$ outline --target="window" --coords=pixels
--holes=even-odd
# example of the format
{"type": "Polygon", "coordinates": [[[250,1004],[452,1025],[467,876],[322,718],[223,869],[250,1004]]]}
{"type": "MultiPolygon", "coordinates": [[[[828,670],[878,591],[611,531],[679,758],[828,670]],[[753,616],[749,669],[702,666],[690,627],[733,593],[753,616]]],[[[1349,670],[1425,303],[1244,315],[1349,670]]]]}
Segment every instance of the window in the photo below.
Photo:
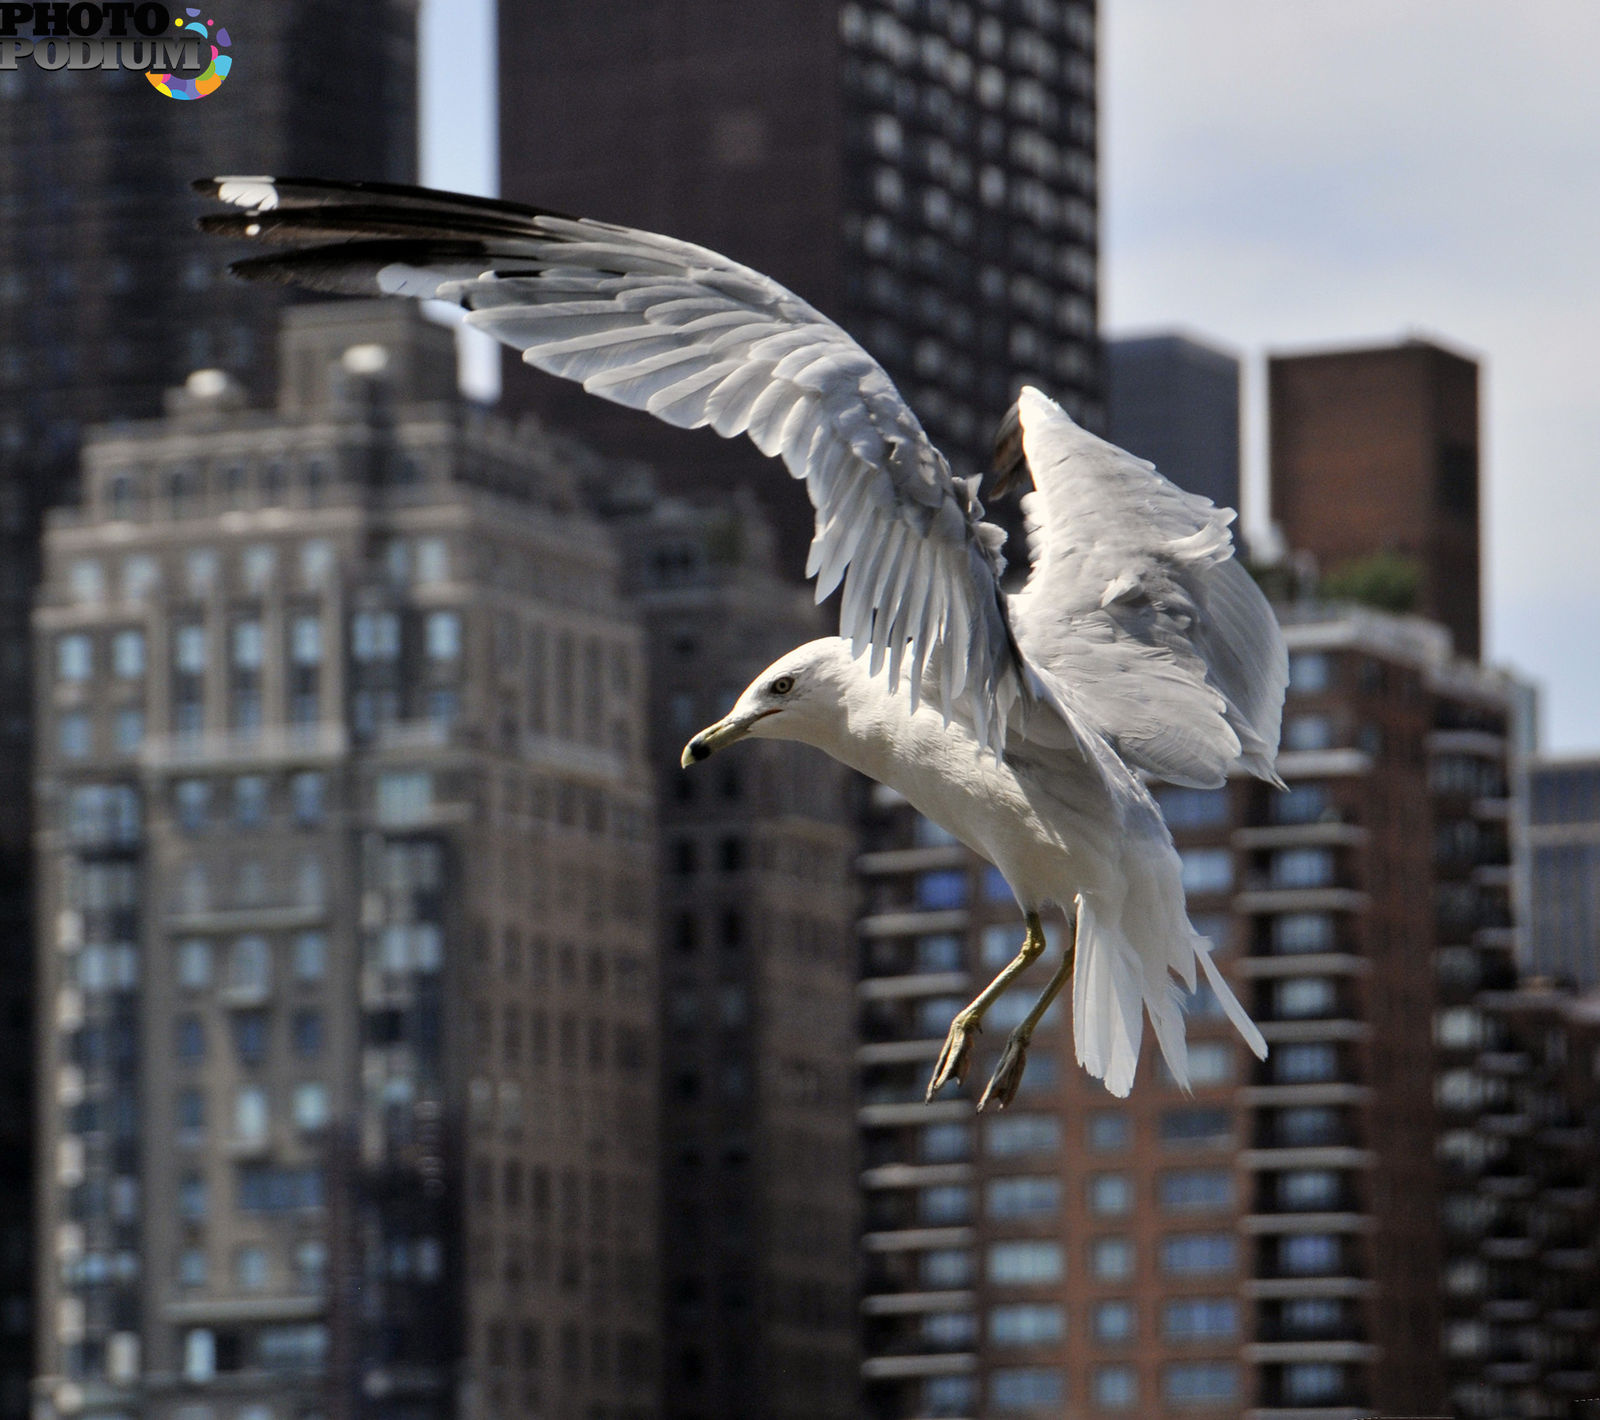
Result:
{"type": "Polygon", "coordinates": [[[940,1185],[921,1189],[919,1197],[919,1212],[922,1222],[933,1226],[965,1223],[971,1220],[972,1204],[972,1189],[962,1185],[940,1185]]]}
{"type": "Polygon", "coordinates": [[[304,1132],[312,1132],[322,1129],[328,1121],[328,1100],[326,1086],[319,1082],[307,1082],[296,1086],[293,1096],[292,1115],[296,1128],[304,1132]]]}
{"type": "Polygon", "coordinates": [[[173,649],[174,666],[178,672],[184,675],[198,676],[204,673],[207,658],[205,628],[197,624],[189,624],[177,628],[174,636],[173,649]]]}
{"type": "Polygon", "coordinates": [[[1321,848],[1296,848],[1273,853],[1270,860],[1270,881],[1274,888],[1310,888],[1327,886],[1335,882],[1335,866],[1334,855],[1330,850],[1321,848]]]}
{"type": "Polygon", "coordinates": [[[178,1211],[180,1218],[187,1222],[198,1222],[204,1220],[207,1210],[206,1184],[203,1178],[195,1174],[187,1174],[180,1179],[178,1191],[178,1211]]]}
{"type": "Polygon", "coordinates": [[[177,1279],[180,1286],[187,1289],[200,1288],[206,1286],[208,1275],[206,1252],[198,1248],[187,1248],[180,1253],[177,1268],[177,1279]]]}
{"type": "Polygon", "coordinates": [[[257,1086],[246,1086],[238,1089],[235,1096],[234,1123],[233,1135],[236,1140],[245,1143],[258,1143],[266,1138],[269,1128],[268,1102],[265,1090],[257,1086]]]}
{"type": "Polygon", "coordinates": [[[316,590],[326,582],[333,568],[333,551],[331,543],[318,539],[303,543],[300,550],[300,573],[303,585],[309,590],[316,590]]]}
{"type": "Polygon", "coordinates": [[[998,1346],[1017,1346],[1046,1345],[1060,1342],[1065,1336],[1065,1316],[1062,1306],[1053,1304],[1016,1304],[993,1307],[989,1314],[988,1332],[991,1343],[998,1346]]]}
{"type": "Polygon", "coordinates": [[[362,612],[353,617],[351,627],[351,653],[354,660],[364,663],[396,659],[400,650],[400,632],[398,615],[392,612],[362,612]]]}
{"type": "Polygon", "coordinates": [[[1232,1234],[1218,1233],[1171,1234],[1162,1241],[1160,1256],[1162,1272],[1173,1276],[1208,1275],[1232,1271],[1235,1264],[1235,1240],[1232,1234]]]}
{"type": "Polygon", "coordinates": [[[424,635],[425,652],[429,659],[437,661],[452,661],[458,659],[461,653],[461,617],[457,611],[437,611],[428,614],[425,622],[424,635]]]}
{"type": "Polygon", "coordinates": [[[63,757],[74,759],[88,757],[92,746],[92,724],[88,713],[74,711],[62,714],[58,721],[58,750],[63,757]]]}
{"type": "Polygon", "coordinates": [[[378,775],[376,790],[377,818],[385,825],[398,826],[419,821],[427,816],[432,807],[432,775],[426,772],[391,772],[378,775]]]}
{"type": "Polygon", "coordinates": [[[216,1367],[216,1346],[213,1332],[204,1328],[196,1328],[187,1332],[184,1339],[183,1366],[184,1380],[196,1383],[206,1383],[214,1378],[216,1367]]]}
{"type": "Polygon", "coordinates": [[[80,633],[61,636],[57,642],[57,677],[63,681],[80,682],[90,679],[93,673],[92,641],[88,635],[80,633]]]}
{"type": "Polygon", "coordinates": [[[1170,1365],[1165,1371],[1163,1387],[1166,1399],[1170,1405],[1216,1406],[1233,1402],[1238,1394],[1237,1366],[1224,1362],[1170,1365]]]}
{"type": "Polygon", "coordinates": [[[1289,689],[1291,693],[1302,694],[1318,693],[1327,689],[1332,681],[1330,657],[1325,653],[1300,651],[1289,654],[1289,689]]]}
{"type": "Polygon", "coordinates": [[[1272,994],[1274,1013],[1281,1018],[1289,1019],[1323,1017],[1333,1014],[1336,1008],[1337,993],[1334,981],[1324,977],[1283,978],[1274,983],[1272,994]]]}
{"type": "Polygon", "coordinates": [[[915,883],[915,905],[922,910],[944,910],[964,907],[967,901],[968,882],[966,872],[959,870],[941,870],[919,874],[915,883]]]}
{"type": "Polygon", "coordinates": [[[1049,1115],[1015,1115],[991,1120],[987,1124],[985,1138],[987,1151],[991,1156],[1004,1157],[1057,1152],[1061,1144],[1059,1119],[1049,1115]]]}
{"type": "Polygon", "coordinates": [[[975,1341],[977,1332],[976,1316],[969,1312],[946,1311],[924,1314],[920,1328],[921,1341],[932,1349],[942,1350],[967,1349],[975,1341]]]}
{"type": "Polygon", "coordinates": [[[1231,1207],[1233,1200],[1233,1176],[1224,1170],[1187,1170],[1163,1174],[1159,1180],[1158,1194],[1162,1208],[1170,1212],[1211,1210],[1231,1207]]]}
{"type": "Polygon", "coordinates": [[[192,1088],[178,1091],[175,1108],[175,1121],[180,1142],[193,1145],[203,1138],[205,1124],[205,1096],[201,1090],[192,1088]]]}
{"type": "Polygon", "coordinates": [[[1186,849],[1180,854],[1182,866],[1182,883],[1186,893],[1220,893],[1229,891],[1233,883],[1232,852],[1223,848],[1186,849]]]}
{"type": "Polygon", "coordinates": [[[320,1208],[324,1198],[322,1171],[313,1167],[285,1168],[268,1165],[245,1165],[240,1168],[238,1175],[238,1207],[245,1212],[284,1212],[320,1208]]]}
{"type": "Polygon", "coordinates": [[[1122,1300],[1097,1303],[1092,1314],[1092,1329],[1096,1341],[1102,1344],[1120,1344],[1132,1340],[1137,1334],[1137,1314],[1133,1303],[1122,1300]]]}
{"type": "Polygon", "coordinates": [[[294,945],[294,975],[298,982],[313,982],[321,980],[325,972],[326,962],[326,937],[320,932],[308,931],[297,935],[294,945]]]}
{"type": "Polygon", "coordinates": [[[127,754],[136,752],[144,744],[145,718],[142,709],[125,707],[115,711],[113,722],[115,747],[117,752],[127,754]]]}
{"type": "Polygon", "coordinates": [[[1221,827],[1228,824],[1231,815],[1227,789],[1207,790],[1170,786],[1165,786],[1156,791],[1155,797],[1169,826],[1173,828],[1192,828],[1221,827]]]}
{"type": "Polygon", "coordinates": [[[1094,1403],[1100,1408],[1110,1410],[1126,1410],[1135,1406],[1138,1399],[1137,1375],[1132,1367],[1117,1365],[1098,1367],[1093,1374],[1092,1389],[1094,1403]]]}
{"type": "Polygon", "coordinates": [[[1222,1108],[1184,1108],[1165,1111],[1161,1116],[1160,1131],[1162,1142],[1169,1146],[1197,1146],[1212,1147],[1228,1143],[1232,1137],[1232,1119],[1229,1111],[1222,1108]]]}
{"type": "Polygon", "coordinates": [[[990,1408],[996,1412],[1014,1412],[1046,1409],[1058,1412],[1064,1398],[1065,1388],[1061,1371],[1055,1368],[1035,1367],[999,1367],[989,1373],[989,1390],[990,1408]]]}
{"type": "Polygon", "coordinates": [[[297,1289],[303,1292],[319,1292],[324,1285],[327,1263],[327,1246],[319,1240],[312,1239],[301,1242],[295,1248],[294,1259],[297,1289]]]}
{"type": "Polygon", "coordinates": [[[315,667],[320,665],[322,660],[322,629],[320,617],[313,613],[295,616],[291,624],[290,644],[292,664],[298,667],[315,667]]]}
{"type": "Polygon", "coordinates": [[[269,944],[263,936],[252,935],[238,938],[233,944],[229,956],[228,987],[233,991],[254,996],[265,993],[270,989],[271,975],[271,954],[269,944]]]}
{"type": "Polygon", "coordinates": [[[1327,1405],[1337,1401],[1344,1389],[1343,1368],[1336,1364],[1319,1362],[1301,1362],[1285,1365],[1283,1369],[1283,1397],[1287,1404],[1308,1406],[1327,1405]]]}
{"type": "Polygon", "coordinates": [[[1091,1114],[1088,1126],[1088,1145],[1090,1149],[1103,1152],[1108,1152],[1125,1148],[1131,1139],[1131,1121],[1128,1115],[1117,1111],[1103,1110],[1091,1114]]]}
{"type": "MultiPolygon", "coordinates": [[[[1233,1077],[1234,1052],[1230,1042],[1202,1041],[1188,1045],[1188,1068],[1190,1085],[1195,1088],[1220,1085],[1230,1082],[1233,1077]]],[[[1168,1084],[1175,1083],[1163,1056],[1160,1061],[1161,1078],[1168,1084]]]]}
{"type": "Polygon", "coordinates": [[[156,589],[160,580],[159,566],[152,557],[140,554],[128,557],[122,565],[122,589],[124,599],[130,601],[142,601],[156,589]]]}
{"type": "Polygon", "coordinates": [[[1268,802],[1269,816],[1274,823],[1289,825],[1312,823],[1334,815],[1327,790],[1321,784],[1294,784],[1286,791],[1273,795],[1268,802]]]}
{"type": "Polygon", "coordinates": [[[291,776],[290,786],[293,815],[297,826],[308,827],[319,825],[323,821],[325,778],[320,772],[306,771],[291,776]]]}
{"type": "Polygon", "coordinates": [[[1061,1182],[1055,1176],[994,1178],[986,1185],[986,1210],[991,1218],[1008,1219],[1054,1216],[1060,1207],[1061,1182]]]}
{"type": "Polygon", "coordinates": [[[189,939],[179,943],[176,956],[178,986],[186,990],[203,990],[211,984],[212,958],[210,942],[198,939],[189,939]]]}
{"type": "Polygon", "coordinates": [[[1277,917],[1272,924],[1272,948],[1276,954],[1297,954],[1333,950],[1335,941],[1334,920],[1328,913],[1290,913],[1277,917]]]}
{"type": "Polygon", "coordinates": [[[266,777],[258,775],[245,775],[234,780],[234,817],[236,825],[243,828],[259,827],[265,822],[267,814],[268,788],[266,777]]]}
{"type": "Polygon", "coordinates": [[[1278,1175],[1275,1192],[1279,1207],[1293,1211],[1327,1211],[1337,1207],[1340,1199],[1340,1181],[1337,1173],[1327,1170],[1290,1170],[1278,1175]]]}
{"type": "Polygon", "coordinates": [[[129,629],[117,632],[112,639],[112,666],[115,676],[124,679],[137,679],[145,674],[145,639],[142,631],[129,629]]]}
{"type": "Polygon", "coordinates": [[[970,1415],[976,1407],[977,1386],[974,1378],[964,1375],[945,1375],[926,1378],[922,1386],[922,1410],[928,1417],[956,1417],[970,1415]]]}
{"type": "Polygon", "coordinates": [[[921,1127],[921,1157],[924,1162],[946,1162],[970,1158],[972,1149],[972,1135],[970,1126],[960,1121],[925,1125],[921,1127]]]}
{"type": "Polygon", "coordinates": [[[269,1273],[267,1253],[261,1247],[243,1247],[236,1252],[234,1262],[234,1281],[241,1291],[262,1291],[268,1285],[269,1273]]]}
{"type": "Polygon", "coordinates": [[[320,1055],[323,1039],[323,1017],[319,1010],[303,1009],[295,1012],[291,1018],[291,1047],[299,1058],[314,1059],[320,1055]]]}
{"type": "Polygon", "coordinates": [[[1322,1275],[1336,1271],[1339,1266],[1340,1254],[1339,1239],[1333,1234],[1306,1233],[1284,1235],[1278,1239],[1277,1255],[1280,1271],[1296,1275],[1322,1275]]]}
{"type": "Polygon", "coordinates": [[[923,1285],[933,1289],[966,1287],[972,1279],[972,1257],[969,1250],[958,1248],[929,1249],[922,1254],[918,1271],[923,1285]]]}
{"type": "Polygon", "coordinates": [[[263,1011],[238,1011],[233,1014],[231,1021],[234,1047],[241,1063],[252,1066],[261,1063],[265,1056],[268,1042],[267,1017],[263,1011]]]}
{"type": "Polygon", "coordinates": [[[419,586],[446,582],[449,578],[448,547],[443,538],[425,537],[417,540],[415,544],[415,579],[419,586]]]}
{"type": "Polygon", "coordinates": [[[1232,1339],[1238,1332],[1238,1303],[1232,1298],[1186,1298],[1165,1303],[1163,1311],[1163,1331],[1169,1341],[1181,1342],[1232,1339]]]}
{"type": "Polygon", "coordinates": [[[991,1283],[1024,1285],[1058,1282],[1064,1273],[1064,1260],[1061,1245],[1051,1241],[1015,1241],[991,1244],[988,1253],[988,1278],[991,1283]]]}
{"type": "Polygon", "coordinates": [[[1331,748],[1334,738],[1332,718],[1325,715],[1297,715],[1286,718],[1283,728],[1283,749],[1290,751],[1321,751],[1331,748]]]}
{"type": "Polygon", "coordinates": [[[234,666],[242,670],[260,670],[263,661],[264,639],[262,623],[256,618],[237,621],[232,628],[232,657],[234,666]]]}
{"type": "Polygon", "coordinates": [[[1309,1147],[1331,1145],[1341,1142],[1340,1117],[1333,1108],[1319,1106],[1304,1106],[1276,1111],[1275,1124],[1276,1139],[1279,1143],[1291,1147],[1309,1147]]]}
{"type": "Polygon", "coordinates": [[[1121,1215],[1130,1211],[1133,1201],[1133,1188],[1127,1174],[1100,1174],[1089,1179],[1088,1198],[1091,1212],[1100,1215],[1121,1215]]]}
{"type": "Polygon", "coordinates": [[[1273,1079],[1283,1083],[1305,1083],[1330,1081],[1338,1076],[1338,1058],[1335,1045],[1325,1042],[1299,1042],[1280,1044],[1270,1055],[1273,1079]]]}
{"type": "Polygon", "coordinates": [[[201,832],[206,826],[209,815],[209,782],[202,780],[182,780],[177,783],[175,790],[176,809],[180,827],[184,832],[192,834],[201,832]]]}
{"type": "Polygon", "coordinates": [[[1132,1274],[1134,1267],[1134,1250],[1131,1241],[1124,1237],[1103,1237],[1093,1241],[1090,1246],[1090,1261],[1091,1273],[1096,1279],[1104,1281],[1123,1281],[1132,1274]]]}
{"type": "Polygon", "coordinates": [[[917,969],[922,972],[937,973],[960,971],[962,962],[962,946],[960,938],[952,934],[941,934],[917,938],[915,950],[917,969]]]}
{"type": "Polygon", "coordinates": [[[199,1018],[192,1016],[182,1016],[175,1023],[175,1052],[180,1063],[190,1065],[199,1063],[205,1059],[205,1035],[204,1024],[199,1018]]]}

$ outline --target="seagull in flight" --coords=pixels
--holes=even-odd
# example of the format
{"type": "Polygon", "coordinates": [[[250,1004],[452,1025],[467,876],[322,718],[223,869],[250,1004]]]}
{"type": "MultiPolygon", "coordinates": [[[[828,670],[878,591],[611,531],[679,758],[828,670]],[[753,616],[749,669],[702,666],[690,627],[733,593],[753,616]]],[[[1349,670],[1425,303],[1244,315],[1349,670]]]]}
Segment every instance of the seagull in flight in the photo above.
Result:
{"type": "Polygon", "coordinates": [[[1002,485],[1024,477],[1030,576],[1017,593],[1003,591],[1002,529],[984,520],[977,478],[957,479],[881,366],[843,329],[774,281],[712,251],[669,237],[500,201],[385,184],[222,176],[195,185],[230,209],[200,219],[207,230],[269,248],[232,265],[237,275],[359,296],[389,295],[447,301],[534,367],[677,426],[746,436],[805,483],[816,516],[807,567],[819,603],[840,589],[840,635],[799,646],[758,675],[723,718],[694,736],[682,754],[685,768],[748,736],[807,742],[891,789],[1001,871],[1020,905],[1026,929],[1018,954],[952,1022],[927,1092],[964,1079],[985,1011],[1046,949],[1040,912],[1055,904],[1074,921],[1070,939],[1044,991],[1008,1039],[979,1107],[1015,1096],[1032,1033],[1052,1000],[1070,981],[1076,1059],[1117,1097],[1131,1090],[1146,1015],[1173,1077],[1188,1086],[1183,1001],[1202,978],[1256,1056],[1267,1047],[1187,918],[1179,857],[1146,781],[1216,789],[1234,768],[1281,786],[1274,768],[1288,666],[1283,638],[1269,604],[1233,554],[1232,512],[1179,489],[1147,464],[1084,430],[1039,389],[1024,388],[1002,423],[996,453],[1002,485]]]}

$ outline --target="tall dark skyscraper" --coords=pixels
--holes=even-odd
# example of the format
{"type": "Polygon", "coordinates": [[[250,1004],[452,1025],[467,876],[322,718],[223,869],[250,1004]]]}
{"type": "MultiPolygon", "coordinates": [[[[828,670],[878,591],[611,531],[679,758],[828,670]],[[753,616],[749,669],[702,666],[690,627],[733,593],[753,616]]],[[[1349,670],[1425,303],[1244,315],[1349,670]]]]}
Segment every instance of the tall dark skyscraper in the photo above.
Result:
{"type": "MultiPolygon", "coordinates": [[[[846,326],[883,363],[959,473],[987,469],[993,427],[1020,383],[1038,383],[1092,428],[1103,425],[1096,315],[1098,258],[1093,5],[1076,0],[792,5],[776,0],[723,0],[677,7],[627,0],[603,8],[559,0],[536,7],[502,5],[499,22],[502,191],[506,197],[662,231],[707,245],[769,274],[846,326]]],[[[505,398],[582,433],[603,450],[651,458],[671,492],[713,492],[748,478],[776,518],[785,560],[811,535],[805,497],[745,446],[659,428],[645,415],[616,410],[551,379],[510,379],[505,398]]]]}
{"type": "Polygon", "coordinates": [[[1163,474],[1187,490],[1202,494],[1221,506],[1240,508],[1240,371],[1237,357],[1183,335],[1167,333],[1107,341],[1105,349],[1107,437],[1114,443],[1154,463],[1163,474]]]}
{"type": "Polygon", "coordinates": [[[1481,637],[1478,367],[1475,361],[1425,341],[1409,340],[1396,346],[1273,357],[1269,362],[1272,515],[1292,549],[1313,553],[1323,574],[1374,553],[1391,552],[1414,561],[1421,576],[1415,610],[1448,626],[1459,654],[1478,657],[1481,637]]]}
{"type": "Polygon", "coordinates": [[[265,401],[273,388],[276,312],[287,292],[230,281],[223,273],[226,252],[194,230],[190,179],[219,170],[285,171],[409,179],[415,172],[415,0],[355,0],[341,8],[332,31],[328,8],[300,0],[246,5],[224,1],[214,16],[229,30],[233,70],[219,91],[197,102],[173,102],[136,72],[40,70],[26,60],[0,75],[0,560],[0,792],[9,806],[0,829],[0,1229],[0,1415],[25,1414],[29,1342],[27,1320],[31,932],[28,906],[30,665],[28,620],[42,510],[73,498],[79,445],[89,425],[161,414],[163,392],[197,366],[222,366],[265,401]]]}

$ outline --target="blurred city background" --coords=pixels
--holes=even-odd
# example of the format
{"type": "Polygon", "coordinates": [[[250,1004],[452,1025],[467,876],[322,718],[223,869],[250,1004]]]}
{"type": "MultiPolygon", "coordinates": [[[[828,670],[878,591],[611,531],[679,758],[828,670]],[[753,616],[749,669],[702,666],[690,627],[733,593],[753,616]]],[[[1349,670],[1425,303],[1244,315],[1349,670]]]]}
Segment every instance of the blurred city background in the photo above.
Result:
{"type": "MultiPolygon", "coordinates": [[[[1584,70],[1600,21],[1581,7],[1349,3],[1325,15],[1254,0],[916,0],[468,3],[350,0],[336,18],[303,0],[261,0],[228,22],[236,68],[216,94],[184,104],[117,70],[0,69],[0,856],[0,1414],[42,1420],[501,1420],[914,1420],[1118,1415],[1343,1420],[1366,1416],[1583,1417],[1600,1396],[1600,588],[1594,384],[1600,98],[1584,70]],[[1279,793],[1242,780],[1214,793],[1154,785],[1182,853],[1192,916],[1273,1047],[1254,1062],[1205,992],[1190,1003],[1192,1096],[1149,1054],[1125,1103],[1077,1070],[1067,1020],[1047,1015],[1014,1107],[980,1118],[961,1090],[921,1100],[950,1017],[1015,949],[1021,923],[1003,880],[897,798],[801,747],[756,741],[685,774],[677,753],[773,655],[831,628],[800,581],[810,512],[797,485],[742,445],[667,429],[525,370],[402,302],[321,302],[227,278],[228,248],[195,232],[191,178],[228,170],[428,182],[670,231],[765,270],[841,321],[883,362],[960,472],[984,472],[993,426],[1023,381],[1193,489],[1232,506],[1292,650],[1279,793]]],[[[1026,988],[992,1012],[974,1078],[1026,1005],[1026,988]]]]}

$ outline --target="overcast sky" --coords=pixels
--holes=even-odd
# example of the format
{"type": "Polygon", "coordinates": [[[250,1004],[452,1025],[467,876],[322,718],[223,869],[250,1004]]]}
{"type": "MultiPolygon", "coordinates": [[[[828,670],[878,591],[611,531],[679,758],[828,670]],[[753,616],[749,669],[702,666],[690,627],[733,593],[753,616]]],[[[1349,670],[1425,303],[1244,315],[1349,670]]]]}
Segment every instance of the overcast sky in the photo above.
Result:
{"type": "MultiPolygon", "coordinates": [[[[1105,320],[1112,333],[1180,326],[1235,349],[1249,361],[1247,523],[1263,521],[1262,352],[1427,334],[1483,360],[1488,655],[1542,682],[1546,744],[1558,750],[1600,750],[1600,102],[1600,5],[1588,0],[1347,0],[1102,0],[1102,180],[1105,320]]],[[[460,190],[493,191],[490,0],[425,0],[424,180],[460,190]]]]}

